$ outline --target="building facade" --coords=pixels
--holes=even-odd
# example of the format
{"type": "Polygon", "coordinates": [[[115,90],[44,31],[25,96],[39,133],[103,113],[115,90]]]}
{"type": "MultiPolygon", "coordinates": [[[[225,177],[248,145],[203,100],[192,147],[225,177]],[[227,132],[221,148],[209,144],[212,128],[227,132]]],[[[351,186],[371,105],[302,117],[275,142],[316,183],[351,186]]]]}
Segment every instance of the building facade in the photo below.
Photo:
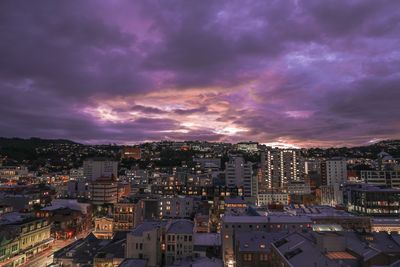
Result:
{"type": "Polygon", "coordinates": [[[348,211],[364,215],[377,216],[381,216],[392,217],[390,216],[398,217],[400,212],[400,189],[391,188],[365,184],[348,184],[345,189],[344,199],[344,203],[348,210],[348,211]]]}
{"type": "Polygon", "coordinates": [[[175,196],[177,197],[164,197],[160,198],[159,203],[159,212],[160,218],[188,218],[192,216],[194,211],[194,201],[193,197],[179,196],[175,196]]]}
{"type": "Polygon", "coordinates": [[[50,248],[54,240],[51,236],[51,225],[47,219],[37,218],[30,216],[24,217],[17,214],[15,216],[11,216],[19,219],[14,220],[9,223],[0,225],[0,266],[16,266],[21,265],[39,253],[50,248]]]}
{"type": "Polygon", "coordinates": [[[225,163],[225,178],[226,186],[230,188],[239,187],[243,187],[243,194],[246,196],[250,196],[254,194],[253,189],[253,179],[256,179],[253,176],[252,163],[246,162],[242,156],[235,155],[231,155],[229,161],[225,163]]]}
{"type": "Polygon", "coordinates": [[[126,202],[120,202],[113,205],[113,211],[114,227],[115,231],[125,231],[130,230],[134,228],[135,204],[134,203],[126,202]]]}
{"type": "Polygon", "coordinates": [[[304,174],[304,159],[298,150],[282,149],[270,149],[262,153],[261,158],[262,162],[262,168],[264,171],[263,177],[264,181],[261,183],[265,188],[260,187],[259,190],[266,190],[274,188],[286,188],[289,182],[294,181],[302,181],[304,174]]]}
{"type": "Polygon", "coordinates": [[[321,171],[322,185],[327,185],[344,184],[347,180],[347,163],[346,159],[337,157],[339,158],[335,158],[327,159],[321,163],[321,171]]]}
{"type": "Polygon", "coordinates": [[[111,160],[101,159],[94,158],[94,159],[85,160],[83,163],[83,175],[87,180],[92,181],[93,181],[100,177],[110,177],[112,176],[117,177],[118,175],[118,162],[116,161],[111,160]]]}
{"type": "Polygon", "coordinates": [[[361,181],[368,184],[378,185],[397,188],[400,188],[400,171],[384,171],[369,170],[365,171],[360,171],[360,173],[361,181]]]}
{"type": "Polygon", "coordinates": [[[109,204],[113,204],[117,203],[118,199],[118,185],[114,177],[110,177],[101,177],[90,183],[89,188],[90,193],[90,197],[92,204],[97,205],[109,204]]]}

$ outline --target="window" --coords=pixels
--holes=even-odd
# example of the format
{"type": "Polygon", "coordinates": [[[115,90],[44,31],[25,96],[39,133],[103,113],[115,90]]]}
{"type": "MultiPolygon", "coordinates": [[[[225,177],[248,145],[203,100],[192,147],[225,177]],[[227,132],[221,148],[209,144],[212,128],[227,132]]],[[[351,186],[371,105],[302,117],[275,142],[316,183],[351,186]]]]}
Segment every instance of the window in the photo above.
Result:
{"type": "Polygon", "coordinates": [[[193,236],[189,235],[189,241],[192,241],[192,237],[193,236]]]}
{"type": "Polygon", "coordinates": [[[243,261],[251,261],[252,259],[252,254],[244,254],[243,257],[243,261]]]}
{"type": "Polygon", "coordinates": [[[260,261],[268,261],[268,254],[260,254],[260,261]]]}

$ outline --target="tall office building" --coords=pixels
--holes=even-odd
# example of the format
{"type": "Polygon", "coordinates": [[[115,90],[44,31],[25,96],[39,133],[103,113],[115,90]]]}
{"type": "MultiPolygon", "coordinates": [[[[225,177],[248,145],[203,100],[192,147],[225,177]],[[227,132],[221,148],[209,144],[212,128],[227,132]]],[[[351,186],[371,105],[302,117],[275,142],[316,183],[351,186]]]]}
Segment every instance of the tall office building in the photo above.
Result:
{"type": "Polygon", "coordinates": [[[90,181],[93,181],[100,177],[110,177],[112,176],[117,177],[118,175],[118,163],[119,162],[110,160],[98,158],[92,158],[94,159],[89,159],[84,161],[83,164],[83,173],[84,177],[90,181]]]}
{"type": "Polygon", "coordinates": [[[338,157],[327,159],[321,162],[321,204],[328,205],[335,205],[343,203],[343,195],[342,186],[347,180],[347,163],[346,159],[338,157]]]}
{"type": "Polygon", "coordinates": [[[304,160],[300,153],[301,152],[297,150],[285,149],[269,149],[261,153],[261,163],[263,172],[259,181],[259,192],[265,192],[269,189],[276,188],[286,188],[289,182],[296,181],[302,181],[304,174],[304,160]]]}
{"type": "Polygon", "coordinates": [[[229,157],[229,161],[225,163],[225,172],[226,186],[230,188],[237,187],[243,187],[243,191],[245,196],[249,196],[253,195],[252,189],[254,188],[253,181],[254,177],[253,176],[252,163],[246,162],[242,156],[234,155],[229,157]]]}
{"type": "Polygon", "coordinates": [[[118,186],[114,176],[110,177],[100,177],[94,181],[89,184],[89,188],[91,201],[93,205],[113,204],[117,203],[118,199],[118,186]]]}
{"type": "Polygon", "coordinates": [[[337,157],[335,158],[327,159],[321,163],[321,171],[322,185],[327,185],[344,184],[347,180],[347,163],[346,159],[337,157]]]}

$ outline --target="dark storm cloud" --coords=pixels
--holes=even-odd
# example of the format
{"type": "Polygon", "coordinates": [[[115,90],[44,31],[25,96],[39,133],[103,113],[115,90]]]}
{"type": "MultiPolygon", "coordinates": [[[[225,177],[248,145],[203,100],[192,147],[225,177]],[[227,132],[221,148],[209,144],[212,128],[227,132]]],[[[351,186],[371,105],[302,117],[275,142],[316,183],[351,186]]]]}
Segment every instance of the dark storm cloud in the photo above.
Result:
{"type": "Polygon", "coordinates": [[[152,114],[161,114],[166,112],[158,108],[150,107],[140,105],[136,105],[130,108],[132,109],[130,110],[135,111],[139,111],[143,113],[152,114]]]}
{"type": "Polygon", "coordinates": [[[203,113],[208,111],[207,108],[208,107],[198,107],[200,108],[186,109],[177,109],[173,110],[174,113],[182,115],[188,115],[196,113],[203,113]]]}
{"type": "Polygon", "coordinates": [[[95,94],[112,94],[127,93],[131,90],[139,91],[149,87],[150,81],[139,74],[138,62],[141,56],[129,48],[135,43],[135,36],[121,31],[118,27],[107,22],[106,18],[96,15],[93,11],[93,6],[87,2],[69,1],[61,2],[45,1],[39,4],[20,1],[5,1],[1,3],[0,13],[1,23],[0,64],[0,75],[6,78],[17,79],[33,79],[40,89],[56,94],[77,99],[95,94]]]}
{"type": "Polygon", "coordinates": [[[302,145],[318,144],[325,145],[360,144],[373,139],[399,137],[398,108],[400,84],[399,69],[400,4],[396,1],[248,1],[141,1],[135,2],[85,1],[41,2],[5,1],[0,2],[0,111],[2,115],[0,135],[29,137],[34,136],[65,138],[89,142],[129,142],[163,139],[190,139],[238,141],[248,139],[264,142],[275,142],[281,140],[302,145]]]}

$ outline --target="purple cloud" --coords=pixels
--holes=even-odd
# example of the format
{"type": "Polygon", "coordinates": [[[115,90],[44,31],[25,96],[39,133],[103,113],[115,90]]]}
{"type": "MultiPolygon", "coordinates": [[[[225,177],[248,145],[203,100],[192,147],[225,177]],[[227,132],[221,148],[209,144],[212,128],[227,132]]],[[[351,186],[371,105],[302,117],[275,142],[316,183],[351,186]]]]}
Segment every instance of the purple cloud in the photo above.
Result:
{"type": "Polygon", "coordinates": [[[0,6],[0,89],[1,135],[8,136],[66,138],[84,142],[116,142],[125,143],[164,139],[226,141],[254,140],[265,143],[281,142],[302,146],[359,145],[374,139],[399,138],[398,108],[400,81],[399,71],[400,65],[400,4],[395,1],[249,1],[126,1],[118,2],[78,1],[29,3],[17,1],[3,1],[0,6]]]}

